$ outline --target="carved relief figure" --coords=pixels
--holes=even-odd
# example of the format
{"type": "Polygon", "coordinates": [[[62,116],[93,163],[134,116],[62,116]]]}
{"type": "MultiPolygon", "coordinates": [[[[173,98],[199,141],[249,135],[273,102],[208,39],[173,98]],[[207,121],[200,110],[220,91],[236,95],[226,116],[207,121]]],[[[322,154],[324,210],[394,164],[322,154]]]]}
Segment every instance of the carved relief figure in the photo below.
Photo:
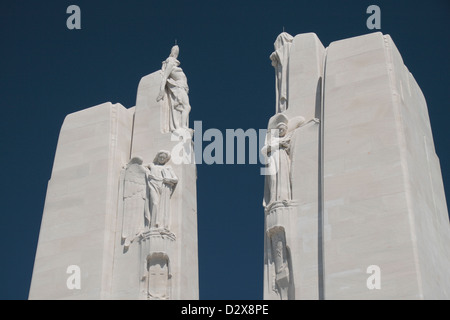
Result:
{"type": "Polygon", "coordinates": [[[162,75],[160,90],[157,101],[163,100],[166,95],[168,96],[168,119],[164,129],[162,130],[167,131],[167,126],[169,131],[173,131],[181,128],[188,129],[189,125],[189,113],[191,109],[188,96],[189,88],[187,82],[187,78],[182,69],[179,67],[180,63],[177,59],[179,52],[179,48],[176,44],[171,50],[170,56],[163,62],[161,71],[162,75]]]}
{"type": "Polygon", "coordinates": [[[273,284],[272,289],[279,294],[281,300],[285,300],[290,299],[291,276],[290,269],[290,259],[287,246],[286,245],[286,241],[284,229],[281,227],[275,227],[274,230],[271,230],[270,240],[271,252],[272,261],[274,265],[273,284]]]}
{"type": "Polygon", "coordinates": [[[149,216],[148,195],[149,191],[147,183],[148,170],[142,165],[143,161],[142,157],[133,157],[126,166],[124,171],[122,184],[123,192],[123,200],[122,204],[123,208],[123,214],[122,237],[125,247],[128,247],[133,240],[143,231],[148,223],[150,215],[149,216]]]}
{"type": "Polygon", "coordinates": [[[266,143],[261,152],[267,157],[267,163],[269,170],[269,174],[265,176],[265,192],[263,204],[266,207],[276,202],[287,202],[292,199],[290,169],[291,166],[290,153],[291,140],[294,130],[304,122],[304,117],[297,117],[290,121],[284,113],[278,113],[270,119],[266,139],[266,143]]]}
{"type": "Polygon", "coordinates": [[[314,118],[306,122],[304,118],[299,116],[290,119],[283,113],[278,113],[271,118],[269,122],[265,145],[261,150],[262,154],[266,156],[267,160],[268,173],[265,177],[265,184],[263,206],[267,208],[276,203],[281,203],[288,204],[292,197],[291,174],[291,140],[296,129],[310,122],[318,122],[319,120],[314,118]]]}
{"type": "Polygon", "coordinates": [[[153,162],[148,166],[149,172],[148,176],[150,200],[150,228],[161,229],[169,231],[170,203],[171,198],[178,181],[178,179],[173,170],[170,166],[165,166],[170,159],[170,152],[161,149],[157,154],[153,162]]]}
{"type": "Polygon", "coordinates": [[[147,299],[152,300],[166,300],[170,298],[170,282],[171,276],[170,271],[169,260],[166,254],[162,253],[154,253],[147,259],[147,299]]]}
{"type": "Polygon", "coordinates": [[[275,69],[276,80],[277,104],[276,112],[284,112],[288,107],[288,69],[290,48],[293,41],[293,37],[289,34],[283,31],[277,38],[274,44],[275,51],[269,56],[272,61],[272,65],[275,69]]]}
{"type": "Polygon", "coordinates": [[[273,127],[268,129],[266,143],[261,152],[267,157],[268,162],[268,166],[271,170],[270,174],[265,176],[265,186],[264,205],[265,207],[277,201],[287,201],[292,199],[291,192],[290,169],[290,159],[289,155],[290,151],[290,135],[286,135],[287,131],[288,119],[284,115],[280,114],[272,124],[273,127]]]}

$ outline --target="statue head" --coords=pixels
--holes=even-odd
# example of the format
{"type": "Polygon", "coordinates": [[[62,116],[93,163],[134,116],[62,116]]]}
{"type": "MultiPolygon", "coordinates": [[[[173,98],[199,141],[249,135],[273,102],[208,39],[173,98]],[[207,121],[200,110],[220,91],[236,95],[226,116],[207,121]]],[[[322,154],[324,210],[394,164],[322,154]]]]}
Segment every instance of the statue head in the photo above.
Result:
{"type": "Polygon", "coordinates": [[[278,130],[278,136],[281,137],[285,136],[287,132],[288,128],[289,119],[288,118],[285,114],[282,113],[278,113],[275,115],[269,120],[268,129],[273,132],[272,130],[278,130]]]}
{"type": "Polygon", "coordinates": [[[155,164],[164,165],[170,160],[171,156],[169,151],[164,150],[160,150],[156,155],[154,161],[153,161],[155,164]]]}
{"type": "Polygon", "coordinates": [[[177,58],[179,54],[179,49],[178,45],[174,45],[171,50],[170,57],[177,58]]]}
{"type": "Polygon", "coordinates": [[[287,131],[288,128],[286,123],[285,123],[282,122],[278,124],[276,128],[279,130],[279,137],[284,137],[286,135],[287,131]]]}
{"type": "Polygon", "coordinates": [[[282,32],[276,39],[274,43],[274,49],[277,50],[281,48],[286,44],[292,44],[294,38],[288,33],[286,32],[282,32]]]}
{"type": "Polygon", "coordinates": [[[142,165],[143,161],[143,158],[139,156],[136,156],[131,158],[128,164],[131,165],[131,164],[135,164],[142,165]]]}

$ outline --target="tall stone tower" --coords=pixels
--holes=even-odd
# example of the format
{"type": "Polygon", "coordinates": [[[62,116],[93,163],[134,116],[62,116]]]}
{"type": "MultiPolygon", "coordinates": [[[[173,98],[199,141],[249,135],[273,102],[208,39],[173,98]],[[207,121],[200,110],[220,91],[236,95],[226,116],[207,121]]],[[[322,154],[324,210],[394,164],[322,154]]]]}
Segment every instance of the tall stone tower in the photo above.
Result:
{"type": "Polygon", "coordinates": [[[268,158],[264,200],[265,224],[264,299],[450,299],[450,226],[439,162],[435,151],[425,98],[412,75],[405,66],[391,36],[375,33],[334,42],[326,49],[314,33],[292,36],[282,32],[275,41],[275,51],[270,57],[276,72],[276,114],[269,120],[266,144],[262,151],[268,158]]]}
{"type": "Polygon", "coordinates": [[[64,121],[60,134],[51,178],[49,182],[29,295],[29,299],[198,299],[197,209],[196,204],[196,168],[193,159],[192,131],[188,126],[189,104],[187,80],[177,60],[179,48],[175,46],[160,70],[142,78],[138,87],[136,106],[128,109],[119,104],[106,103],[68,115],[64,121]]]}

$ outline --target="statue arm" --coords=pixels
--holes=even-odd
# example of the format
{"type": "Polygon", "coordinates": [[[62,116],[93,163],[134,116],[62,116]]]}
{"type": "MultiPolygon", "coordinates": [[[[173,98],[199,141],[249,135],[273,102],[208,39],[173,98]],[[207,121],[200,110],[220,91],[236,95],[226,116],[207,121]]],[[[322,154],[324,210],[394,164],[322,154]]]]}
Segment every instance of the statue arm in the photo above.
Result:
{"type": "Polygon", "coordinates": [[[172,196],[175,189],[179,180],[175,174],[171,167],[166,167],[167,171],[169,172],[171,177],[170,178],[168,177],[164,178],[164,183],[165,183],[171,187],[171,192],[170,196],[172,196]]]}
{"type": "Polygon", "coordinates": [[[174,186],[175,187],[178,182],[179,181],[172,168],[170,167],[166,167],[167,171],[170,173],[170,177],[165,177],[164,180],[165,182],[170,184],[174,186]]]}
{"type": "Polygon", "coordinates": [[[266,143],[261,150],[262,154],[266,156],[270,156],[273,150],[286,149],[289,153],[290,147],[291,137],[290,135],[282,139],[273,139],[276,141],[266,142],[266,143]]]}
{"type": "Polygon", "coordinates": [[[161,181],[164,180],[160,177],[155,176],[153,173],[154,170],[153,169],[154,164],[151,163],[146,166],[147,170],[147,172],[146,174],[148,183],[150,183],[151,180],[161,181]]]}
{"type": "Polygon", "coordinates": [[[148,181],[150,182],[152,180],[159,181],[163,181],[163,178],[157,177],[150,173],[148,175],[148,181]]]}
{"type": "Polygon", "coordinates": [[[269,156],[269,155],[271,151],[271,146],[268,144],[266,144],[266,146],[265,144],[261,150],[261,153],[265,156],[269,156]]]}
{"type": "Polygon", "coordinates": [[[162,100],[164,98],[166,82],[170,75],[173,69],[174,65],[174,63],[169,60],[170,61],[167,61],[166,65],[163,71],[163,75],[161,80],[160,91],[156,101],[158,101],[162,100]]]}
{"type": "Polygon", "coordinates": [[[291,141],[291,137],[288,137],[288,138],[281,141],[280,142],[280,149],[284,149],[288,154],[290,153],[291,141]]]}
{"type": "Polygon", "coordinates": [[[277,66],[279,62],[278,54],[275,50],[275,52],[273,52],[270,56],[271,63],[273,67],[276,67],[277,66]]]}
{"type": "Polygon", "coordinates": [[[175,188],[178,182],[178,180],[176,179],[168,178],[164,178],[164,183],[172,187],[173,188],[175,188]]]}

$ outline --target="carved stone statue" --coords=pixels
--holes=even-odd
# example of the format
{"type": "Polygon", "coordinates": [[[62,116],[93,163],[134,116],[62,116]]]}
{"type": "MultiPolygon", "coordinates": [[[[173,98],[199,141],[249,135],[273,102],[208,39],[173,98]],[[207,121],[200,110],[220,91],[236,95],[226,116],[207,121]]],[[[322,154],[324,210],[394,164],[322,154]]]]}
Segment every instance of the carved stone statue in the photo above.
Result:
{"type": "Polygon", "coordinates": [[[148,176],[150,200],[150,229],[160,229],[169,233],[170,203],[171,197],[178,182],[178,179],[173,170],[170,166],[165,166],[170,159],[170,152],[161,149],[157,154],[153,162],[148,166],[149,172],[148,176]]]}
{"type": "Polygon", "coordinates": [[[147,282],[146,286],[147,300],[165,300],[170,299],[170,281],[171,277],[169,260],[168,256],[164,253],[153,253],[147,260],[147,276],[146,278],[147,282]]]}
{"type": "Polygon", "coordinates": [[[292,299],[290,291],[291,284],[292,278],[290,267],[290,258],[288,250],[286,243],[286,238],[284,228],[276,226],[272,229],[269,236],[271,249],[271,259],[274,266],[273,283],[272,290],[276,292],[279,296],[281,300],[285,300],[292,299]]]}
{"type": "Polygon", "coordinates": [[[163,62],[161,71],[162,77],[161,81],[160,92],[157,98],[157,101],[163,100],[167,94],[168,100],[168,118],[164,126],[163,131],[173,131],[181,128],[188,129],[189,125],[189,115],[191,108],[188,95],[189,89],[187,82],[187,78],[182,69],[179,67],[180,63],[177,59],[179,52],[179,48],[176,44],[171,50],[170,56],[163,62]]]}
{"type": "Polygon", "coordinates": [[[149,189],[147,184],[148,170],[142,165],[144,160],[140,157],[133,157],[126,166],[124,171],[122,183],[123,193],[122,203],[123,213],[122,238],[124,242],[124,246],[128,247],[139,234],[143,232],[150,218],[148,200],[149,189]]]}
{"type": "Polygon", "coordinates": [[[283,31],[277,38],[274,44],[275,51],[269,56],[272,61],[272,66],[275,68],[277,96],[277,105],[276,112],[284,112],[288,107],[288,69],[290,48],[293,41],[293,37],[289,34],[283,31]]]}
{"type": "Polygon", "coordinates": [[[268,129],[266,143],[261,152],[267,157],[268,163],[267,163],[270,170],[269,174],[265,176],[266,182],[264,200],[263,204],[266,207],[277,201],[287,201],[292,199],[291,192],[290,167],[290,159],[289,155],[290,151],[290,136],[286,136],[288,121],[287,117],[283,114],[279,114],[271,125],[271,128],[268,129]]]}
{"type": "Polygon", "coordinates": [[[304,118],[300,116],[290,119],[283,113],[278,113],[272,117],[269,121],[265,144],[261,151],[266,156],[267,160],[268,173],[265,177],[265,191],[263,205],[267,208],[276,203],[281,203],[288,204],[292,198],[291,175],[291,161],[290,156],[291,140],[295,130],[300,127],[312,121],[318,122],[318,119],[312,119],[306,122],[304,118]]]}

